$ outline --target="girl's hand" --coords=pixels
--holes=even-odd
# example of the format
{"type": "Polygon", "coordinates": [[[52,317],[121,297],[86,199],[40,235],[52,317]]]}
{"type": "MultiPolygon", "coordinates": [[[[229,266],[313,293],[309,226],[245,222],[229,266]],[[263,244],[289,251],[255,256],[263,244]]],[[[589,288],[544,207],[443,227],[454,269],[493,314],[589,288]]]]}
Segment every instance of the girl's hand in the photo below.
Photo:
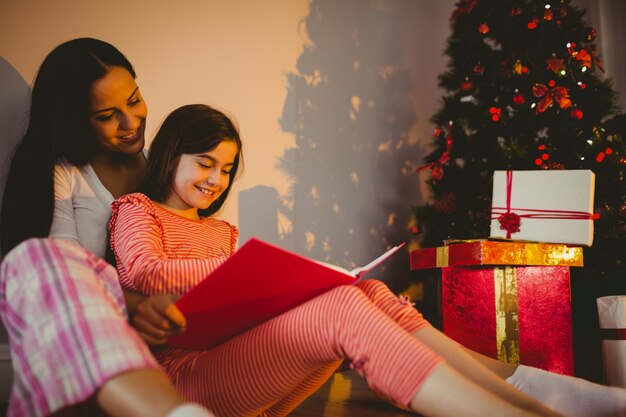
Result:
{"type": "Polygon", "coordinates": [[[150,345],[162,345],[172,336],[184,332],[186,324],[185,318],[178,308],[174,304],[180,297],[169,294],[157,294],[146,298],[135,305],[132,314],[129,309],[130,320],[132,325],[143,339],[150,345]]]}

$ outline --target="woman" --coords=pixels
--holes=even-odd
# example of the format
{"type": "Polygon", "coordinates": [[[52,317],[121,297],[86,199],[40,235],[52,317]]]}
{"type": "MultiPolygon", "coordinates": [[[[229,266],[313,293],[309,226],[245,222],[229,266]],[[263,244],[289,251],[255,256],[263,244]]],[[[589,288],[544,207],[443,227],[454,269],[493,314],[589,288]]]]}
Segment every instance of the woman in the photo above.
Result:
{"type": "MultiPolygon", "coordinates": [[[[0,312],[9,334],[14,368],[14,384],[9,406],[9,415],[39,416],[78,410],[94,405],[111,415],[128,416],[210,416],[198,406],[185,403],[151,355],[146,345],[127,323],[127,307],[114,269],[101,259],[106,247],[106,222],[110,215],[110,203],[116,198],[134,189],[143,176],[146,160],[143,153],[145,121],[147,110],[135,81],[134,69],[126,57],[110,44],[96,39],[82,38],[63,43],[49,54],[41,65],[33,86],[28,127],[12,158],[3,198],[0,225],[2,252],[6,256],[0,276],[0,312]],[[51,235],[65,240],[26,239],[51,235]]],[[[150,322],[164,315],[174,321],[184,320],[167,297],[135,298],[127,296],[128,311],[136,321],[150,322]]]]}

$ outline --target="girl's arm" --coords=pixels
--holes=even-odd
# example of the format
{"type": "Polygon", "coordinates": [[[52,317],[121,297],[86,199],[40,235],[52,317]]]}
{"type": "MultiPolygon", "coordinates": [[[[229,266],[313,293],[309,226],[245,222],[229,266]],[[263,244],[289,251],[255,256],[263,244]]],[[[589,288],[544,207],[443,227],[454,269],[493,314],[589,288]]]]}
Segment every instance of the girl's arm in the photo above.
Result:
{"type": "Polygon", "coordinates": [[[163,344],[171,337],[185,330],[186,322],[185,318],[175,304],[179,297],[168,294],[158,294],[147,297],[139,294],[128,291],[124,291],[124,295],[131,325],[132,325],[140,336],[150,345],[159,345],[163,344]]]}
{"type": "Polygon", "coordinates": [[[169,259],[163,248],[163,230],[158,216],[147,206],[132,200],[132,195],[124,197],[127,201],[113,205],[113,214],[110,225],[111,237],[111,246],[116,256],[120,278],[125,288],[134,288],[142,294],[150,294],[165,293],[182,295],[207,276],[224,261],[226,257],[197,259],[169,259]]]}

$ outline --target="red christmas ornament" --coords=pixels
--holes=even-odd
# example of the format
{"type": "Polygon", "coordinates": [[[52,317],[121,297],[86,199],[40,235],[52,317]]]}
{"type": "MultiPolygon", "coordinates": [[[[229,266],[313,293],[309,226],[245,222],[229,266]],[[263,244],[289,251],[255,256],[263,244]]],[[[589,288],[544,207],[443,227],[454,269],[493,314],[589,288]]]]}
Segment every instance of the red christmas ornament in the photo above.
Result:
{"type": "Polygon", "coordinates": [[[414,235],[416,235],[420,233],[420,229],[416,226],[414,226],[410,228],[410,232],[414,235]]]}
{"type": "Polygon", "coordinates": [[[596,157],[596,162],[600,163],[603,162],[603,161],[606,156],[606,154],[602,151],[598,153],[596,157]]]}
{"type": "Polygon", "coordinates": [[[485,70],[484,66],[478,64],[474,66],[473,71],[474,75],[478,75],[479,76],[484,74],[484,70],[485,70]]]}
{"type": "Polygon", "coordinates": [[[544,152],[541,156],[541,158],[543,161],[547,161],[549,158],[549,154],[545,153],[544,152]]]}
{"type": "Polygon", "coordinates": [[[543,160],[540,158],[536,158],[535,161],[535,165],[540,166],[543,164],[543,160]]]}
{"type": "Polygon", "coordinates": [[[574,108],[570,113],[571,117],[580,120],[583,118],[583,111],[578,108],[574,108]]]}
{"type": "Polygon", "coordinates": [[[520,93],[517,93],[513,95],[512,99],[513,103],[518,104],[516,105],[521,105],[525,103],[525,99],[524,95],[520,93]]]}
{"type": "Polygon", "coordinates": [[[578,82],[578,84],[581,89],[585,89],[586,88],[586,84],[582,82],[578,82]]]}
{"type": "Polygon", "coordinates": [[[489,110],[490,112],[492,121],[496,122],[499,121],[501,113],[501,109],[497,107],[492,106],[489,110]]]}
{"type": "Polygon", "coordinates": [[[552,9],[546,9],[544,12],[544,20],[549,21],[553,20],[554,16],[554,13],[552,9]]]}
{"type": "Polygon", "coordinates": [[[538,146],[538,150],[544,150],[546,149],[546,145],[542,144],[538,146]]]}
{"type": "Polygon", "coordinates": [[[532,18],[534,19],[527,24],[527,28],[530,30],[533,30],[537,28],[537,25],[539,20],[536,18],[532,18]]]}
{"type": "Polygon", "coordinates": [[[607,155],[611,155],[613,152],[612,148],[609,147],[605,149],[606,156],[607,155]]]}
{"type": "Polygon", "coordinates": [[[474,84],[470,81],[467,79],[460,84],[460,91],[466,93],[473,90],[474,86],[474,84]]]}
{"type": "Polygon", "coordinates": [[[484,35],[490,32],[490,29],[488,24],[486,23],[481,23],[478,28],[478,32],[484,35]]]}
{"type": "Polygon", "coordinates": [[[437,181],[442,179],[444,174],[443,171],[442,167],[438,165],[436,165],[432,167],[431,176],[434,181],[437,181]]]}

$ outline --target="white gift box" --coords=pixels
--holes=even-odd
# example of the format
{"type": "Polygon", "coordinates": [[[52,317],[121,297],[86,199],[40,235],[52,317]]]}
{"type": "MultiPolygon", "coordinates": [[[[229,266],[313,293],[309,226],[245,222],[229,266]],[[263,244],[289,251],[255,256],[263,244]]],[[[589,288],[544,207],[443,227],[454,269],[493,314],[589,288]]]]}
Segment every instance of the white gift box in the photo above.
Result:
{"type": "Polygon", "coordinates": [[[626,387],[626,296],[606,296],[597,298],[597,302],[599,317],[599,324],[603,335],[603,339],[613,339],[611,340],[602,340],[602,344],[604,371],[605,384],[615,386],[626,387]]]}
{"type": "Polygon", "coordinates": [[[533,171],[495,171],[493,181],[492,212],[490,233],[491,237],[536,241],[548,243],[559,243],[591,246],[593,239],[593,206],[595,182],[595,174],[589,170],[535,170],[533,171]],[[504,215],[516,217],[521,223],[518,231],[501,229],[501,219],[504,215]]]}

